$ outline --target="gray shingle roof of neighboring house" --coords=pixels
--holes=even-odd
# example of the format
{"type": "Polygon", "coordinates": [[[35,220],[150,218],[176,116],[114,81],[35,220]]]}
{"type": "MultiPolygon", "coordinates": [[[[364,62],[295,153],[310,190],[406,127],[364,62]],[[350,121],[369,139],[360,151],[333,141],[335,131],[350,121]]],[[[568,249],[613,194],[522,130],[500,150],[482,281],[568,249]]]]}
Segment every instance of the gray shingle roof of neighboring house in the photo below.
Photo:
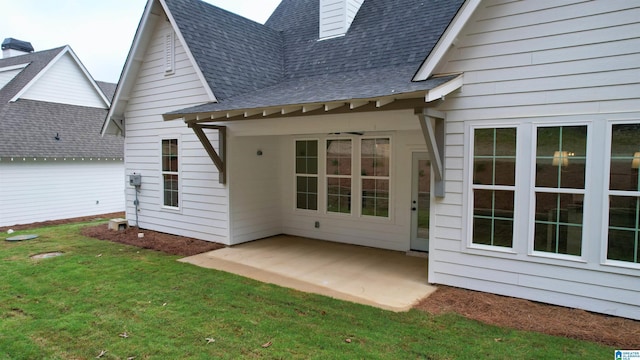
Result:
{"type": "Polygon", "coordinates": [[[283,0],[264,26],[197,0],[167,0],[167,4],[199,66],[217,98],[218,102],[176,111],[169,114],[184,114],[258,108],[273,106],[371,98],[430,89],[452,78],[432,79],[421,82],[412,82],[413,75],[433,48],[465,0],[365,0],[346,35],[318,42],[319,0],[283,0]]]}
{"type": "MultiPolygon", "coordinates": [[[[63,51],[65,47],[47,50],[0,60],[0,68],[21,64],[29,64],[25,68],[0,90],[0,157],[69,157],[122,158],[124,153],[123,138],[116,136],[100,136],[100,130],[107,113],[106,109],[21,99],[14,102],[8,102],[56,57],[63,51]],[[56,140],[57,134],[60,140],[56,140]]],[[[105,90],[114,89],[116,84],[99,86],[105,90]]],[[[114,94],[105,94],[110,99],[114,94]]]]}

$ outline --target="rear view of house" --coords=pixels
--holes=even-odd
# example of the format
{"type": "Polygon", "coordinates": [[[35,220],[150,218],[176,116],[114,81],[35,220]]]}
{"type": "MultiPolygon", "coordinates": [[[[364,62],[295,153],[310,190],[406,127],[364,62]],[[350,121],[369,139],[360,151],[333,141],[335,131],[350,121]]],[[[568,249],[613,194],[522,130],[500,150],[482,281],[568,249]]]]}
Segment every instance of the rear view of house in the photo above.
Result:
{"type": "Polygon", "coordinates": [[[9,38],[2,43],[3,57],[0,61],[0,226],[94,215],[124,211],[123,140],[114,136],[100,137],[100,130],[115,89],[115,84],[96,82],[86,70],[69,46],[35,52],[30,43],[9,38]]]}
{"type": "Polygon", "coordinates": [[[127,186],[127,218],[141,227],[233,245],[282,233],[401,251],[429,251],[429,281],[640,319],[640,194],[638,164],[640,157],[640,88],[637,75],[640,62],[640,8],[630,2],[528,1],[284,0],[264,26],[197,0],[149,0],[102,132],[125,135],[126,175],[140,175],[141,186],[127,186]]]}

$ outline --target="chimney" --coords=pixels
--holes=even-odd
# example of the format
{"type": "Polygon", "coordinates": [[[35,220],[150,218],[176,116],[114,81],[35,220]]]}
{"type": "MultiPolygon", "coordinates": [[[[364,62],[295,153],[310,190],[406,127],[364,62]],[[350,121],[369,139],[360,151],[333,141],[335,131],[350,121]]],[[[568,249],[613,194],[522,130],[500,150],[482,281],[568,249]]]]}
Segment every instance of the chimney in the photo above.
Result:
{"type": "Polygon", "coordinates": [[[319,39],[322,40],[345,35],[364,1],[365,0],[319,0],[320,2],[319,21],[319,39]]]}
{"type": "Polygon", "coordinates": [[[28,54],[34,52],[34,48],[32,47],[31,43],[11,38],[5,38],[1,46],[2,51],[3,55],[3,58],[8,58],[21,55],[28,54]]]}

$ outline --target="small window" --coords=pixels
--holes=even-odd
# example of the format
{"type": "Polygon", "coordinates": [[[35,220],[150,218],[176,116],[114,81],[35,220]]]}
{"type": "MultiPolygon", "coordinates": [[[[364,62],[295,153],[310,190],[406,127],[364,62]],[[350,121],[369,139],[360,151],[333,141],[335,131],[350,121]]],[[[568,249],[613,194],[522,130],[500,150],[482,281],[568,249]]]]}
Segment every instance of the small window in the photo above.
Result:
{"type": "Polygon", "coordinates": [[[612,126],[609,178],[609,199],[607,259],[636,263],[640,263],[640,133],[640,124],[618,124],[612,126]]]}
{"type": "Polygon", "coordinates": [[[361,159],[360,163],[361,175],[362,203],[361,214],[366,216],[385,217],[389,217],[390,187],[390,155],[391,147],[389,138],[378,138],[374,139],[361,139],[361,159]]]}
{"type": "Polygon", "coordinates": [[[341,139],[339,140],[327,140],[326,159],[327,199],[327,211],[334,213],[342,213],[351,214],[352,172],[352,139],[341,139]]]}
{"type": "Polygon", "coordinates": [[[318,210],[318,140],[298,140],[295,145],[296,149],[296,171],[296,208],[306,210],[318,210]]]}
{"type": "Polygon", "coordinates": [[[516,128],[479,128],[474,130],[473,137],[473,183],[472,187],[473,197],[473,212],[472,241],[475,244],[506,247],[513,247],[515,184],[516,162],[516,128]]]}
{"type": "Polygon", "coordinates": [[[583,205],[586,179],[585,174],[587,158],[587,126],[557,126],[553,127],[537,127],[536,142],[535,207],[534,251],[580,256],[582,252],[583,222],[583,205]]]}
{"type": "Polygon", "coordinates": [[[162,141],[162,168],[164,205],[170,207],[179,207],[179,174],[178,145],[178,139],[166,139],[162,141]]]}

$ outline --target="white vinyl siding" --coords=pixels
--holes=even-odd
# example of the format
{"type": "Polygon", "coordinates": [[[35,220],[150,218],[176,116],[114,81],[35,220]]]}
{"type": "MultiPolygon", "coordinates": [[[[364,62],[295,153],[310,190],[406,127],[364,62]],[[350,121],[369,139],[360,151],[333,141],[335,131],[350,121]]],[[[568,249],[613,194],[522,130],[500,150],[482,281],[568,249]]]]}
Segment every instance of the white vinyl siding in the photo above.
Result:
{"type": "MultiPolygon", "coordinates": [[[[159,18],[147,48],[130,94],[125,114],[125,160],[126,174],[139,173],[142,177],[142,184],[138,195],[140,203],[138,217],[140,227],[148,229],[223,243],[229,243],[228,189],[218,182],[218,171],[194,133],[181,120],[163,121],[162,114],[175,110],[209,102],[209,97],[185,50],[176,37],[175,52],[175,74],[169,77],[165,76],[165,36],[171,27],[164,16],[159,18]],[[160,139],[180,138],[180,210],[163,206],[163,186],[162,182],[160,139]]],[[[127,219],[135,219],[135,189],[127,185],[127,219]]],[[[217,135],[212,133],[210,137],[214,147],[218,149],[217,135]]]]}
{"type": "Polygon", "coordinates": [[[36,80],[20,98],[25,99],[82,106],[106,109],[108,106],[98,92],[69,52],[65,52],[52,66],[46,70],[41,77],[36,80]]]}
{"type": "Polygon", "coordinates": [[[0,89],[1,89],[7,84],[29,64],[20,64],[22,65],[9,66],[4,68],[0,68],[0,89]]]}
{"type": "Polygon", "coordinates": [[[506,1],[491,0],[482,2],[435,73],[465,73],[463,91],[448,96],[439,110],[446,113],[446,196],[435,205],[436,226],[430,252],[429,281],[462,287],[640,319],[638,271],[628,266],[612,266],[606,259],[606,231],[603,224],[606,188],[604,181],[608,167],[606,145],[607,122],[640,118],[640,84],[636,79],[640,69],[640,9],[633,1],[506,1]],[[552,256],[533,251],[534,202],[531,189],[535,188],[535,146],[533,134],[539,126],[581,126],[589,123],[593,151],[587,158],[593,169],[587,176],[583,200],[585,209],[599,209],[584,213],[580,256],[552,256]],[[470,207],[468,190],[471,179],[462,165],[469,164],[471,131],[472,126],[499,127],[504,124],[518,125],[519,138],[525,140],[518,144],[518,159],[524,176],[516,187],[527,190],[515,195],[516,209],[528,224],[514,228],[514,244],[511,252],[469,248],[469,215],[461,209],[470,207]]]}
{"type": "Polygon", "coordinates": [[[119,159],[60,159],[55,158],[39,159],[35,161],[18,158],[12,162],[10,158],[3,158],[0,162],[0,226],[4,226],[95,215],[124,211],[124,163],[119,159]]]}

